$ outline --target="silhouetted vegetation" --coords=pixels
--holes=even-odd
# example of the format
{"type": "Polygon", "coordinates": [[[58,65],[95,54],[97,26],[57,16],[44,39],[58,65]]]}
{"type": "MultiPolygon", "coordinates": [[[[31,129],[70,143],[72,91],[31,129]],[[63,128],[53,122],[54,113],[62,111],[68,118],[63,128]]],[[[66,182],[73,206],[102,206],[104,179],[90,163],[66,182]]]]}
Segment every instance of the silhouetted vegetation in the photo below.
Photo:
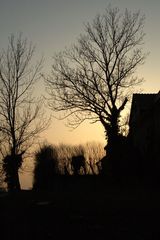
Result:
{"type": "Polygon", "coordinates": [[[5,173],[5,178],[4,180],[7,184],[8,191],[20,190],[20,185],[18,173],[18,170],[22,165],[23,160],[22,157],[24,153],[23,151],[21,154],[18,154],[14,156],[13,154],[9,155],[6,156],[3,160],[3,169],[5,173]]]}
{"type": "Polygon", "coordinates": [[[160,95],[152,98],[157,105],[144,111],[135,111],[144,113],[139,115],[140,123],[134,119],[128,135],[124,136],[121,130],[121,114],[127,103],[131,88],[141,83],[140,79],[132,76],[138,66],[143,63],[145,56],[141,49],[144,36],[143,30],[144,18],[139,12],[132,13],[127,10],[121,15],[118,9],[108,7],[104,15],[98,15],[91,24],[85,24],[85,35],[80,36],[77,44],[70,49],[56,55],[53,67],[53,78],[46,81],[53,101],[49,105],[56,112],[66,111],[66,117],[74,116],[69,123],[72,127],[76,127],[86,119],[95,122],[100,121],[106,133],[107,144],[105,148],[99,143],[88,143],[84,145],[68,145],[64,144],[54,145],[46,143],[40,145],[34,155],[33,190],[41,191],[16,191],[21,189],[18,172],[22,165],[24,156],[40,132],[44,130],[47,126],[41,113],[41,102],[32,97],[32,87],[40,72],[42,62],[38,63],[34,69],[29,67],[35,48],[20,36],[16,39],[12,34],[9,40],[8,50],[0,56],[0,150],[2,157],[1,167],[4,173],[4,180],[9,191],[14,191],[14,194],[6,194],[0,190],[1,234],[2,239],[58,239],[102,239],[106,238],[119,239],[123,238],[130,239],[142,239],[153,238],[153,232],[159,232],[159,226],[155,216],[159,216],[159,205],[160,197],[159,190],[153,193],[153,189],[146,190],[144,186],[131,187],[132,184],[148,181],[150,183],[160,181],[159,174],[160,169],[159,156],[159,119],[156,114],[159,110],[160,95]],[[146,147],[146,140],[142,145],[134,143],[140,136],[140,130],[144,126],[145,118],[149,120],[142,132],[143,140],[147,136],[149,140],[146,147]],[[156,118],[154,119],[149,114],[150,109],[156,118]],[[156,133],[156,141],[152,136],[156,133]],[[129,188],[123,186],[129,184],[129,188]],[[152,147],[150,151],[147,147],[152,147]]]}
{"type": "Polygon", "coordinates": [[[49,189],[53,189],[54,181],[54,177],[56,173],[58,173],[56,158],[54,158],[54,150],[53,146],[49,145],[44,145],[40,147],[39,151],[36,152],[35,157],[34,179],[33,188],[36,189],[42,189],[46,190],[49,189]]]}
{"type": "Polygon", "coordinates": [[[144,63],[146,55],[143,53],[142,48],[144,37],[143,29],[144,25],[144,17],[138,12],[132,13],[126,9],[124,13],[121,14],[118,8],[112,8],[109,6],[103,15],[97,15],[91,24],[87,23],[85,26],[85,33],[80,36],[77,43],[70,48],[54,56],[54,60],[52,71],[53,76],[46,80],[50,97],[49,105],[51,109],[56,112],[64,112],[66,118],[70,117],[69,126],[76,127],[87,119],[93,122],[100,121],[105,130],[108,147],[110,152],[117,152],[116,146],[118,146],[121,122],[120,116],[134,87],[141,83],[143,80],[133,76],[138,66],[144,63]]]}
{"type": "MultiPolygon", "coordinates": [[[[103,126],[105,131],[108,146],[107,154],[110,155],[109,159],[115,159],[115,153],[120,152],[121,140],[121,113],[125,107],[129,97],[132,92],[134,87],[142,83],[142,79],[137,78],[134,74],[138,66],[144,63],[146,55],[142,50],[142,46],[144,42],[144,34],[143,30],[144,24],[144,17],[138,12],[132,13],[126,9],[122,14],[118,8],[112,8],[109,6],[103,15],[97,15],[92,22],[85,25],[85,33],[81,34],[76,44],[62,52],[55,55],[52,71],[52,76],[46,80],[50,97],[49,106],[54,112],[64,112],[66,118],[69,118],[69,125],[74,128],[78,126],[87,119],[93,122],[99,121],[103,126]]],[[[113,163],[111,169],[112,169],[117,165],[113,163]]]]}
{"type": "Polygon", "coordinates": [[[11,188],[19,190],[20,186],[18,171],[22,164],[23,160],[22,156],[34,142],[39,133],[43,131],[48,126],[42,111],[42,102],[34,97],[33,92],[33,87],[38,79],[40,78],[40,71],[42,67],[42,60],[34,66],[31,61],[35,50],[34,46],[25,39],[23,39],[21,33],[16,39],[14,35],[10,36],[7,50],[2,50],[0,57],[0,134],[0,141],[1,143],[0,148],[1,158],[4,163],[3,166],[3,170],[6,176],[5,179],[9,189],[11,188]]]}
{"type": "MultiPolygon", "coordinates": [[[[133,76],[138,66],[144,63],[146,55],[140,46],[143,45],[144,35],[143,29],[144,25],[144,17],[138,12],[132,13],[126,9],[121,15],[119,8],[112,8],[109,6],[103,15],[97,15],[91,24],[87,23],[85,26],[85,34],[80,35],[78,42],[69,49],[59,53],[54,56],[53,69],[51,78],[46,79],[47,87],[50,97],[49,107],[56,112],[63,112],[67,114],[63,118],[71,117],[69,124],[73,128],[79,126],[84,120],[90,120],[93,122],[99,122],[103,125],[106,136],[107,145],[105,146],[106,155],[100,146],[86,145],[87,146],[52,145],[42,145],[35,155],[34,184],[34,188],[48,189],[52,189],[54,184],[54,179],[56,175],[72,175],[76,176],[85,175],[97,175],[106,176],[117,181],[126,182],[130,180],[136,180],[147,173],[142,173],[145,161],[150,161],[152,156],[142,156],[129,137],[123,135],[121,114],[126,106],[129,96],[132,92],[131,89],[141,83],[143,80],[133,76]]],[[[35,67],[31,67],[31,61],[34,54],[35,48],[20,34],[16,40],[13,34],[9,39],[8,49],[1,54],[0,59],[0,117],[1,145],[0,149],[3,163],[2,167],[5,174],[5,181],[9,190],[20,190],[20,185],[18,172],[22,165],[24,156],[40,132],[44,130],[48,125],[48,121],[44,120],[41,101],[35,99],[32,93],[33,87],[36,81],[40,76],[40,72],[42,65],[42,58],[35,67]]],[[[149,173],[150,169],[147,166],[144,172],[149,173]]],[[[152,166],[152,176],[154,172],[154,168],[152,166]]],[[[158,161],[155,166],[159,166],[158,161]]]]}
{"type": "Polygon", "coordinates": [[[86,165],[85,167],[86,163],[85,158],[83,155],[78,155],[80,156],[73,156],[71,162],[71,164],[74,176],[75,175],[79,175],[80,174],[80,170],[82,167],[85,175],[86,173],[86,165]]]}
{"type": "MultiPolygon", "coordinates": [[[[53,145],[45,144],[40,147],[35,154],[35,159],[34,178],[33,189],[52,189],[56,180],[55,176],[61,176],[71,176],[90,175],[94,175],[99,173],[99,169],[97,166],[97,164],[104,155],[104,150],[102,144],[94,143],[88,143],[85,145],[74,146],[62,144],[58,145],[53,145]],[[94,151],[98,153],[94,155],[94,151]]],[[[69,178],[73,180],[70,180],[74,182],[73,178],[69,178]]],[[[61,181],[68,181],[66,179],[61,181]]]]}
{"type": "Polygon", "coordinates": [[[143,179],[143,170],[142,161],[141,157],[139,153],[133,146],[128,137],[120,136],[119,134],[119,138],[116,145],[112,148],[108,148],[108,144],[105,148],[105,151],[101,144],[93,143],[88,143],[85,145],[74,146],[62,144],[58,145],[51,145],[43,144],[40,148],[36,153],[35,158],[34,181],[34,188],[41,189],[52,189],[57,179],[64,183],[71,182],[78,185],[78,184],[83,183],[83,186],[87,186],[87,182],[94,181],[95,178],[89,178],[89,175],[99,175],[99,179],[103,177],[104,182],[112,182],[119,183],[127,185],[131,183],[134,184],[140,183],[143,179]],[[63,178],[66,176],[70,176],[70,178],[63,178]],[[72,178],[75,176],[77,178],[72,178]]]}

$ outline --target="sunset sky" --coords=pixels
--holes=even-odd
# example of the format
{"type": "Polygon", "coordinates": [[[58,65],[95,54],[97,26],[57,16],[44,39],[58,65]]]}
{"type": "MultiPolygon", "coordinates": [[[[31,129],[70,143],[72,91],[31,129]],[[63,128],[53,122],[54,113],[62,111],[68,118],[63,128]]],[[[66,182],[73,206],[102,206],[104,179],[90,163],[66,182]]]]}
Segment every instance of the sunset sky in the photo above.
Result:
{"type": "MultiPolygon", "coordinates": [[[[110,1],[106,0],[30,0],[0,0],[0,31],[1,35],[0,40],[0,49],[6,48],[8,37],[11,33],[16,34],[20,32],[36,45],[36,54],[37,60],[43,54],[45,58],[44,72],[50,74],[52,62],[52,57],[54,53],[64,49],[65,46],[70,46],[70,44],[75,42],[80,33],[83,33],[84,23],[91,21],[97,13],[103,13],[108,4],[112,3],[113,8],[115,6],[123,10],[123,9],[127,8],[132,11],[140,10],[146,17],[145,29],[144,30],[146,34],[145,43],[145,49],[150,52],[145,64],[139,69],[138,74],[140,77],[144,77],[145,82],[141,87],[144,92],[158,92],[160,89],[159,79],[160,73],[159,59],[160,53],[160,33],[159,29],[160,19],[160,0],[114,0],[110,1]]],[[[89,141],[98,141],[105,143],[103,128],[99,124],[91,125],[88,123],[82,125],[77,129],[71,132],[65,125],[65,121],[61,122],[53,119],[49,130],[43,134],[43,138],[48,140],[51,143],[71,143],[75,144],[82,143],[89,141]]]]}

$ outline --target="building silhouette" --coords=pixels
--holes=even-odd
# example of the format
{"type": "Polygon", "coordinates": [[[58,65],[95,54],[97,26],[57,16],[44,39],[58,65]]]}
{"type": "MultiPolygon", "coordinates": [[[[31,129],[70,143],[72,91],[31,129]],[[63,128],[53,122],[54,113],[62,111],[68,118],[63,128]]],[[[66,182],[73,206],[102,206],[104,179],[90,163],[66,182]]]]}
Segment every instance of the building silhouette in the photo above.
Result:
{"type": "Polygon", "coordinates": [[[156,94],[133,94],[129,124],[129,134],[128,136],[131,143],[136,152],[139,157],[139,162],[140,160],[143,169],[143,173],[147,178],[151,177],[151,179],[159,177],[160,173],[160,91],[156,94]]]}

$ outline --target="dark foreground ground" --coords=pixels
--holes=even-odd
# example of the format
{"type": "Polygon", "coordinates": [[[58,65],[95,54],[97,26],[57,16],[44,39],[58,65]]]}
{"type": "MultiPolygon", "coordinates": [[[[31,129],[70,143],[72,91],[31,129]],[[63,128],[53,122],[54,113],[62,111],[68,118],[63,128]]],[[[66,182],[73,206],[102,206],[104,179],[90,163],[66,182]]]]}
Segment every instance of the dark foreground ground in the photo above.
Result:
{"type": "Polygon", "coordinates": [[[126,239],[130,240],[153,239],[160,239],[160,188],[149,185],[136,185],[132,184],[127,186],[123,186],[118,184],[108,184],[100,182],[95,182],[89,183],[84,181],[80,183],[69,184],[62,182],[56,184],[55,188],[52,192],[46,191],[21,191],[20,193],[8,194],[0,194],[0,240],[7,239],[25,240],[34,239],[81,239],[126,239]]]}

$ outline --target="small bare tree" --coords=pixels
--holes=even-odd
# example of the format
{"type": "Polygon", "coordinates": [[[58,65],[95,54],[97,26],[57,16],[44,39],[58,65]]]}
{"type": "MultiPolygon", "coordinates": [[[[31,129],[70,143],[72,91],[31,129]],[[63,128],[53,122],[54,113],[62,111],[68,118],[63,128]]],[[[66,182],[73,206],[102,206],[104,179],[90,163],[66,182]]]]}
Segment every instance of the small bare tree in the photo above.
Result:
{"type": "Polygon", "coordinates": [[[85,25],[85,34],[80,36],[77,43],[70,48],[63,51],[55,55],[53,64],[52,75],[46,81],[51,99],[49,106],[56,112],[64,112],[60,119],[70,117],[69,125],[76,127],[88,118],[93,122],[100,121],[104,127],[108,143],[112,145],[115,141],[120,132],[120,115],[126,104],[132,89],[143,81],[134,75],[139,65],[143,64],[146,56],[142,49],[144,34],[143,30],[144,24],[144,16],[141,16],[140,12],[132,13],[126,9],[122,15],[118,8],[114,8],[108,7],[104,15],[97,15],[91,24],[89,23],[85,25]]]}
{"type": "Polygon", "coordinates": [[[0,149],[3,157],[3,169],[6,176],[6,180],[9,190],[20,189],[18,171],[22,164],[23,159],[22,156],[33,143],[38,134],[44,130],[47,126],[46,121],[42,114],[42,102],[33,96],[33,86],[40,76],[40,71],[42,67],[42,60],[34,66],[31,63],[32,58],[35,51],[35,47],[25,39],[22,38],[22,33],[16,38],[12,34],[9,39],[8,49],[3,51],[0,56],[0,129],[1,145],[0,149]]]}

